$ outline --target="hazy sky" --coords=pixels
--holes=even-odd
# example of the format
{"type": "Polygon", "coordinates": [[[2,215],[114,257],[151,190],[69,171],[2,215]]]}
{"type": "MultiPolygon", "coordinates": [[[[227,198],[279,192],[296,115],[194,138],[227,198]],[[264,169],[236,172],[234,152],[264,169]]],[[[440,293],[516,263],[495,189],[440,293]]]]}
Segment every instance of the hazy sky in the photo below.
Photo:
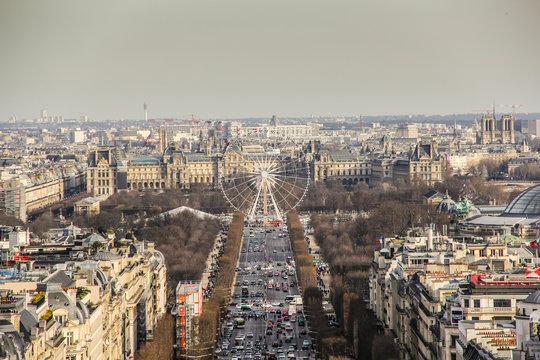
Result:
{"type": "Polygon", "coordinates": [[[85,114],[98,119],[143,118],[143,102],[148,102],[150,117],[189,117],[192,113],[201,118],[265,116],[356,115],[427,113],[460,113],[484,108],[494,102],[505,104],[524,104],[523,111],[540,111],[540,1],[499,0],[370,0],[271,0],[162,1],[120,0],[92,1],[72,0],[0,0],[0,122],[12,114],[24,118],[36,118],[43,107],[52,115],[61,114],[68,118],[85,114]]]}

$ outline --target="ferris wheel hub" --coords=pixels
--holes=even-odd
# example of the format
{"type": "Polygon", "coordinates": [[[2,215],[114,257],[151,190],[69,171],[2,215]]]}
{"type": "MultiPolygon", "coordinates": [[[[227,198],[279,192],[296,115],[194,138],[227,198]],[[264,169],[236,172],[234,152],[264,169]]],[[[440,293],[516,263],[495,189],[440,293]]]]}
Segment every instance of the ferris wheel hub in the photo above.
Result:
{"type": "Polygon", "coordinates": [[[236,169],[227,173],[220,180],[220,186],[228,202],[235,210],[245,212],[249,220],[253,220],[262,215],[266,223],[271,218],[281,220],[287,211],[296,207],[303,199],[309,184],[309,167],[304,158],[277,152],[267,152],[259,154],[242,153],[239,146],[231,146],[225,155],[225,159],[232,158],[234,162],[233,166],[237,166],[238,158],[244,159],[243,163],[236,169]]]}

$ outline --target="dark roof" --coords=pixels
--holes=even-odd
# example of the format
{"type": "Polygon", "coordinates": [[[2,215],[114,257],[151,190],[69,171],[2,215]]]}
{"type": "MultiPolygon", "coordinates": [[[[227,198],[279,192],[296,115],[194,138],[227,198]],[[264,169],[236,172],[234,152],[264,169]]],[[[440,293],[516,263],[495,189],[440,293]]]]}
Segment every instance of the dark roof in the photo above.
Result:
{"type": "Polygon", "coordinates": [[[524,300],[522,301],[525,303],[540,304],[540,290],[538,290],[532,293],[524,300]]]}
{"type": "Polygon", "coordinates": [[[159,165],[161,161],[159,157],[151,156],[141,156],[139,157],[133,157],[129,159],[129,164],[132,165],[159,165]]]}
{"type": "Polygon", "coordinates": [[[65,289],[65,288],[69,288],[74,286],[75,285],[75,281],[70,278],[63,270],[58,270],[45,279],[44,278],[43,283],[48,284],[52,284],[56,283],[61,284],[61,287],[65,289]]]}
{"type": "Polygon", "coordinates": [[[28,342],[30,339],[30,335],[33,327],[36,327],[38,323],[38,318],[35,310],[25,309],[20,312],[20,328],[23,335],[28,342]]]}
{"type": "Polygon", "coordinates": [[[431,190],[422,196],[427,199],[431,199],[437,197],[438,197],[442,198],[443,196],[444,195],[435,190],[431,190]]]}

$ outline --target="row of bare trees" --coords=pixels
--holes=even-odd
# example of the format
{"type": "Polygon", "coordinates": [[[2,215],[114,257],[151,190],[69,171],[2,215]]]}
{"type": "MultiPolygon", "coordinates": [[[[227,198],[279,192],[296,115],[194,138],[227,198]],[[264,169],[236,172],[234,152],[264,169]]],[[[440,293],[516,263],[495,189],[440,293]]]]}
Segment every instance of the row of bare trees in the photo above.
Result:
{"type": "Polygon", "coordinates": [[[437,212],[434,207],[423,203],[422,196],[428,190],[421,184],[403,184],[399,185],[389,184],[384,188],[370,189],[356,188],[353,195],[363,202],[361,215],[350,221],[340,222],[336,215],[311,215],[311,222],[314,232],[314,236],[324,258],[329,264],[332,276],[331,298],[338,320],[342,325],[341,330],[356,358],[369,359],[389,359],[398,358],[398,353],[391,337],[377,333],[376,320],[366,307],[365,302],[368,296],[369,282],[369,269],[374,251],[381,247],[376,241],[381,237],[387,238],[406,234],[409,228],[433,223],[440,229],[449,222],[448,216],[437,212]]]}
{"type": "Polygon", "coordinates": [[[173,358],[174,354],[174,349],[175,335],[174,331],[175,319],[171,314],[167,313],[163,318],[159,320],[158,324],[154,333],[154,341],[143,344],[139,350],[135,353],[135,358],[139,360],[169,360],[173,358]]]}
{"type": "Polygon", "coordinates": [[[301,223],[298,214],[294,211],[290,211],[287,216],[287,222],[291,244],[295,260],[298,283],[302,290],[304,309],[307,319],[309,328],[314,340],[321,358],[324,359],[329,359],[336,356],[346,356],[347,341],[339,332],[336,328],[328,326],[328,321],[322,303],[323,299],[323,295],[318,286],[317,273],[304,236],[304,229],[301,223]]]}
{"type": "MultiPolygon", "coordinates": [[[[353,186],[344,186],[340,181],[329,180],[325,182],[316,182],[310,186],[300,207],[300,211],[322,212],[349,211],[369,211],[385,200],[408,201],[420,199],[431,188],[421,181],[415,182],[385,182],[370,187],[364,183],[359,183],[353,186]]],[[[449,195],[455,200],[466,197],[470,199],[476,204],[494,202],[500,204],[509,202],[516,194],[507,192],[500,186],[486,181],[486,177],[480,172],[476,175],[464,177],[452,176],[452,171],[447,171],[444,175],[444,180],[431,187],[444,194],[448,190],[449,195]]],[[[540,167],[529,166],[522,169],[532,178],[540,177],[540,167]]],[[[479,165],[482,169],[489,168],[488,172],[496,173],[499,165],[495,162],[485,161],[479,165]]],[[[516,174],[523,174],[518,169],[516,174]]]]}
{"type": "Polygon", "coordinates": [[[243,214],[236,212],[233,216],[233,220],[230,225],[223,253],[218,259],[219,271],[214,285],[214,289],[208,301],[203,306],[202,312],[199,318],[199,343],[190,349],[190,354],[199,359],[213,359],[215,352],[215,346],[217,339],[217,335],[221,326],[221,321],[224,317],[230,298],[230,294],[233,284],[235,276],[235,270],[239,256],[243,233],[244,219],[243,214]]]}
{"type": "Polygon", "coordinates": [[[376,320],[366,308],[364,299],[368,297],[369,267],[374,252],[378,247],[375,234],[385,226],[388,230],[387,234],[398,233],[407,224],[407,219],[390,219],[398,213],[405,215],[404,208],[400,203],[387,201],[375,210],[378,215],[373,215],[372,223],[364,217],[351,222],[335,224],[333,217],[326,215],[312,215],[311,222],[314,229],[315,239],[321,250],[323,256],[329,264],[332,276],[331,290],[332,302],[344,336],[352,348],[356,358],[367,359],[392,359],[398,356],[390,337],[377,334],[376,325],[376,320]],[[385,213],[390,218],[386,223],[382,220],[385,213]],[[388,357],[379,357],[383,352],[388,357]],[[381,348],[377,348],[381,344],[385,345],[381,348]]]}
{"type": "Polygon", "coordinates": [[[157,213],[182,206],[188,206],[196,209],[214,213],[226,213],[230,209],[221,191],[218,189],[202,184],[192,184],[191,189],[163,189],[159,191],[145,191],[141,192],[137,190],[119,192],[109,197],[102,205],[106,208],[115,208],[119,210],[144,209],[153,213],[157,213]]]}
{"type": "Polygon", "coordinates": [[[205,266],[206,260],[214,244],[215,239],[221,227],[218,218],[199,217],[190,211],[184,211],[175,216],[158,216],[135,224],[134,235],[139,239],[143,239],[155,243],[157,249],[163,253],[166,261],[168,278],[173,288],[179,280],[200,280],[205,266]]]}
{"type": "MultiPolygon", "coordinates": [[[[143,221],[134,224],[133,232],[137,238],[147,240],[155,243],[157,249],[164,254],[167,267],[169,290],[174,289],[179,280],[197,280],[201,278],[205,263],[212,248],[217,234],[221,227],[219,220],[207,217],[202,218],[189,211],[185,211],[175,216],[157,217],[143,221]]],[[[158,323],[156,327],[154,341],[145,343],[137,353],[137,359],[147,360],[159,359],[168,360],[173,357],[174,333],[174,318],[168,313],[158,323]]]]}

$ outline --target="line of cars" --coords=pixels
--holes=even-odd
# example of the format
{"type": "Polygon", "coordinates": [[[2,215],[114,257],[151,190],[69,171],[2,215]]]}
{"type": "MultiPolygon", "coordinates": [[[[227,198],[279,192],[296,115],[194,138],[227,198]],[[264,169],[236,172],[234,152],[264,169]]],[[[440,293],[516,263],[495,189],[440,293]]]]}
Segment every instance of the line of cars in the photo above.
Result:
{"type": "Polygon", "coordinates": [[[276,234],[274,229],[257,229],[251,228],[249,232],[245,231],[239,264],[236,273],[235,289],[221,336],[221,349],[217,353],[219,359],[246,360],[274,359],[278,360],[302,358],[307,359],[311,346],[301,304],[301,299],[296,288],[296,282],[294,265],[286,231],[281,231],[276,234]]]}

